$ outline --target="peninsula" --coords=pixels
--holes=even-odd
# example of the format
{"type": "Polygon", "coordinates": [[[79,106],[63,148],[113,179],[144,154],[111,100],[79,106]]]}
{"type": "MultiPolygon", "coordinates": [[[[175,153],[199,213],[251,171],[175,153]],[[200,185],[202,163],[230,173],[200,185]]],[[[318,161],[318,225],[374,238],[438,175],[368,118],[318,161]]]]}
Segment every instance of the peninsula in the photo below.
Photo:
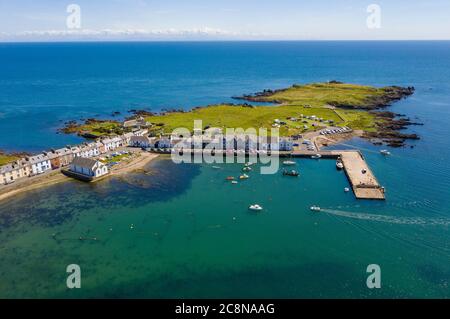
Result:
{"type": "MultiPolygon", "coordinates": [[[[379,88],[368,86],[331,81],[331,82],[302,85],[294,85],[288,88],[277,90],[268,89],[258,93],[233,98],[250,102],[270,102],[275,105],[251,105],[246,102],[242,104],[221,104],[196,107],[189,111],[178,110],[161,112],[160,114],[136,112],[135,119],[140,118],[149,124],[149,133],[156,136],[171,133],[175,128],[182,127],[193,129],[194,120],[201,119],[206,128],[210,127],[229,128],[279,128],[281,136],[292,136],[319,131],[330,127],[349,127],[353,133],[340,135],[336,140],[346,139],[355,136],[365,138],[376,144],[385,144],[395,147],[403,146],[407,139],[420,139],[416,134],[409,134],[400,132],[409,125],[418,124],[401,115],[385,110],[391,104],[414,93],[414,87],[407,87],[391,86],[379,88]]],[[[87,137],[95,138],[106,135],[127,133],[128,129],[119,122],[115,120],[88,119],[80,123],[73,121],[66,124],[62,131],[66,133],[74,133],[87,137]]]]}

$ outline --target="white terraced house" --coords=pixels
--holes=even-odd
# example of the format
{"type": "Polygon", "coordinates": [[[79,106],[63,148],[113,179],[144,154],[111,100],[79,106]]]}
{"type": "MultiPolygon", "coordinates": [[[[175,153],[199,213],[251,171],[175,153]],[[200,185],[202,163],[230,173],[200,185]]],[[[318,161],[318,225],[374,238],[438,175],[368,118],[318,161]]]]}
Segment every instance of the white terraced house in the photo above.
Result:
{"type": "Polygon", "coordinates": [[[164,137],[162,137],[156,140],[155,146],[159,148],[169,148],[171,147],[171,143],[170,138],[164,137]]]}
{"type": "Polygon", "coordinates": [[[259,150],[270,151],[278,151],[280,146],[279,141],[280,140],[276,137],[268,137],[270,136],[264,137],[260,136],[258,146],[259,150]]]}
{"type": "Polygon", "coordinates": [[[71,149],[70,149],[73,155],[73,157],[77,157],[80,156],[81,151],[80,147],[76,146],[75,147],[71,147],[71,149]]]}
{"type": "Polygon", "coordinates": [[[130,140],[130,141],[129,145],[134,147],[149,148],[154,148],[155,146],[155,142],[156,138],[149,138],[145,136],[132,136],[130,140]]]}
{"type": "Polygon", "coordinates": [[[100,177],[108,173],[108,167],[104,164],[99,161],[93,159],[80,157],[76,157],[70,165],[69,169],[70,171],[89,178],[93,178],[100,177]]]}
{"type": "Polygon", "coordinates": [[[31,172],[31,167],[27,161],[22,159],[7,164],[0,167],[0,184],[8,184],[12,183],[18,179],[23,177],[30,176],[31,172]]]}
{"type": "Polygon", "coordinates": [[[140,130],[135,131],[132,133],[136,136],[143,136],[147,134],[148,132],[148,130],[146,129],[142,129],[140,130]]]}
{"type": "Polygon", "coordinates": [[[122,135],[122,139],[123,139],[125,145],[129,145],[130,143],[131,137],[136,136],[133,133],[129,132],[130,133],[126,133],[122,135]]]}
{"type": "Polygon", "coordinates": [[[45,154],[37,154],[39,155],[32,156],[28,158],[30,165],[31,163],[32,170],[32,174],[34,175],[41,174],[47,171],[52,169],[51,167],[51,163],[49,157],[44,155],[45,154]]]}
{"type": "Polygon", "coordinates": [[[292,151],[293,149],[293,140],[290,138],[280,138],[279,143],[279,150],[282,151],[292,151]]]}
{"type": "Polygon", "coordinates": [[[82,145],[80,148],[81,148],[80,156],[82,157],[89,158],[94,157],[100,155],[100,151],[98,147],[96,142],[92,142],[92,143],[82,145]]]}

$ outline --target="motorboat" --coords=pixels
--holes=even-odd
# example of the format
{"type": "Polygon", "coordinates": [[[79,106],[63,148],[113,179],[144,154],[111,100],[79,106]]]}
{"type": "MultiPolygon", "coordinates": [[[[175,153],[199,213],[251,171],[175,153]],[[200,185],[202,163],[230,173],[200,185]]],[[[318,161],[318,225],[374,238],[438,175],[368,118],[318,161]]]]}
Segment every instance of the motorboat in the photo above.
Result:
{"type": "Polygon", "coordinates": [[[314,154],[316,155],[312,155],[311,158],[314,159],[319,159],[323,156],[320,154],[314,154]]]}
{"type": "Polygon", "coordinates": [[[283,161],[282,164],[288,166],[296,165],[296,162],[287,160],[285,161],[283,161]]]}
{"type": "Polygon", "coordinates": [[[380,152],[381,154],[387,156],[392,154],[387,150],[380,150],[380,152]]]}
{"type": "Polygon", "coordinates": [[[258,204],[254,204],[249,206],[249,210],[258,211],[264,210],[263,209],[263,207],[258,204]]]}
{"type": "Polygon", "coordinates": [[[230,181],[234,180],[234,177],[233,176],[229,176],[225,178],[227,179],[226,180],[230,181]]]}
{"type": "Polygon", "coordinates": [[[346,187],[344,188],[344,192],[349,192],[350,190],[350,188],[346,187]]]}
{"type": "Polygon", "coordinates": [[[288,176],[299,176],[299,172],[295,170],[283,170],[283,175],[288,176]]]}
{"type": "Polygon", "coordinates": [[[242,170],[245,171],[250,171],[253,169],[251,167],[247,166],[245,166],[245,168],[244,166],[242,170]]]}
{"type": "Polygon", "coordinates": [[[238,182],[233,180],[233,181],[230,182],[233,184],[238,184],[238,182]]]}
{"type": "Polygon", "coordinates": [[[341,162],[343,161],[337,160],[336,163],[336,168],[339,170],[343,169],[344,167],[343,163],[341,162]]]}
{"type": "Polygon", "coordinates": [[[247,179],[250,177],[248,175],[244,174],[242,176],[241,174],[239,178],[242,179],[247,179]]]}
{"type": "Polygon", "coordinates": [[[314,206],[316,205],[310,207],[311,212],[312,211],[316,211],[317,212],[321,211],[321,208],[318,206],[314,206]]]}

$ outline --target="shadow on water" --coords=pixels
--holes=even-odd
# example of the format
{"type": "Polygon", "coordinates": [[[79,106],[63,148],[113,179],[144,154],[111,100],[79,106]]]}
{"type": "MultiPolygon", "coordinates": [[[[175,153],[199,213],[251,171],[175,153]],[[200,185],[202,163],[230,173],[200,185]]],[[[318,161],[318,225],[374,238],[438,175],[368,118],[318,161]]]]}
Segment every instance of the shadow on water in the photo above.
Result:
{"type": "Polygon", "coordinates": [[[62,224],[84,211],[100,207],[104,209],[112,209],[117,207],[136,208],[152,202],[167,201],[183,194],[190,188],[192,180],[200,173],[199,165],[175,164],[168,159],[158,159],[146,166],[143,170],[118,177],[114,177],[91,184],[75,181],[59,184],[28,192],[9,201],[0,203],[0,231],[24,221],[28,224],[51,227],[62,224]]]}
{"type": "Polygon", "coordinates": [[[328,262],[314,262],[305,264],[278,267],[270,266],[247,267],[243,269],[223,269],[211,268],[198,271],[185,264],[181,264],[176,267],[177,273],[165,272],[138,280],[121,284],[110,285],[106,284],[91,291],[85,290],[74,293],[73,297],[87,297],[91,296],[110,298],[225,298],[272,298],[276,296],[280,298],[315,298],[370,297],[374,298],[386,296],[395,297],[397,292],[392,288],[387,288],[382,291],[372,291],[366,288],[366,275],[363,271],[358,273],[353,267],[342,263],[328,262]]]}

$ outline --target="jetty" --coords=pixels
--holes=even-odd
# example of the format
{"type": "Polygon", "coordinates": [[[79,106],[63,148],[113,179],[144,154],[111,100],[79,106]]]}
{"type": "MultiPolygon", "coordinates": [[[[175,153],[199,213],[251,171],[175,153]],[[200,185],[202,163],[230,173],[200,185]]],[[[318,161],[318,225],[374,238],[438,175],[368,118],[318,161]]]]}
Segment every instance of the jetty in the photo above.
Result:
{"type": "Polygon", "coordinates": [[[380,185],[372,171],[370,169],[362,153],[356,150],[331,150],[329,151],[293,151],[289,156],[296,157],[310,157],[317,154],[320,154],[322,158],[336,158],[340,157],[344,166],[344,170],[352,188],[356,198],[362,199],[385,200],[385,189],[380,185]]]}

